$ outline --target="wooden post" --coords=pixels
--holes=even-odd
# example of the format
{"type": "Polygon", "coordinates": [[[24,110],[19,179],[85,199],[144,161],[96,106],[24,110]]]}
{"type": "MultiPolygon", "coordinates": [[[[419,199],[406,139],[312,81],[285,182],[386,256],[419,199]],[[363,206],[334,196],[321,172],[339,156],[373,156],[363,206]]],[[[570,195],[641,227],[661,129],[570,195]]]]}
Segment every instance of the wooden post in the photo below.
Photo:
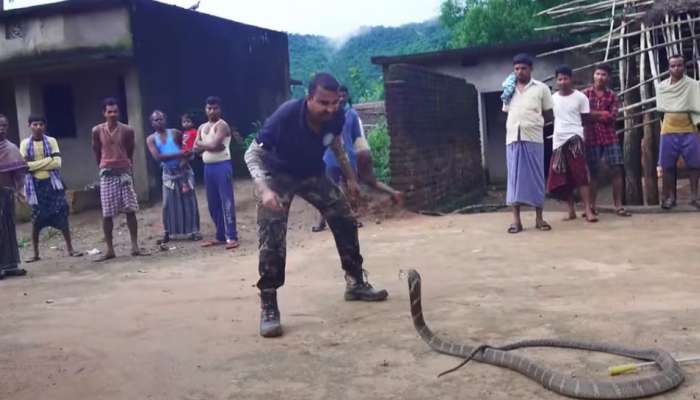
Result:
{"type": "MultiPolygon", "coordinates": [[[[647,205],[659,205],[659,195],[657,174],[656,170],[657,158],[655,152],[655,137],[653,127],[651,123],[652,117],[651,113],[643,113],[643,120],[642,161],[644,180],[644,195],[647,205]]],[[[640,55],[639,81],[643,83],[646,79],[646,62],[648,54],[643,51],[640,55]]],[[[642,84],[640,88],[641,101],[649,99],[648,84],[642,84]]],[[[651,43],[647,43],[647,38],[645,34],[640,35],[640,49],[643,50],[651,46],[651,43]]],[[[649,59],[652,76],[655,72],[654,59],[649,59]]],[[[642,22],[641,29],[645,30],[645,26],[642,22]]]]}
{"type": "MultiPolygon", "coordinates": [[[[631,129],[638,124],[634,119],[625,119],[625,127],[623,148],[624,152],[625,182],[625,204],[630,205],[643,205],[642,172],[641,164],[642,160],[641,147],[642,135],[639,128],[631,129]]],[[[625,87],[634,85],[635,75],[628,72],[635,70],[635,57],[627,57],[621,67],[621,82],[625,87]]],[[[631,91],[624,94],[623,99],[625,107],[640,102],[638,91],[631,91]]],[[[621,57],[627,54],[627,47],[628,41],[621,37],[620,46],[620,51],[621,57]]],[[[629,111],[625,110],[625,116],[627,117],[629,111]]]]}

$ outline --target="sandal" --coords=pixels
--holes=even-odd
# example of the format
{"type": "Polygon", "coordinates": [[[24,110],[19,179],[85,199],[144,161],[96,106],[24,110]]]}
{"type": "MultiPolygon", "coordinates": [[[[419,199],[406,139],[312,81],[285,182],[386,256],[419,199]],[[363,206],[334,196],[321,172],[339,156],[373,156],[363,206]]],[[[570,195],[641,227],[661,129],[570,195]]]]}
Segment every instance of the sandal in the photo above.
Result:
{"type": "Polygon", "coordinates": [[[201,234],[197,233],[193,233],[189,236],[189,240],[192,241],[201,241],[203,238],[201,234]]]}
{"type": "Polygon", "coordinates": [[[115,254],[105,254],[93,260],[93,262],[101,263],[109,260],[117,258],[115,254]]]}
{"type": "Polygon", "coordinates": [[[205,248],[210,247],[219,246],[225,244],[225,242],[221,241],[206,241],[201,244],[201,247],[205,248]]]}
{"type": "Polygon", "coordinates": [[[324,231],[326,229],[326,225],[324,224],[319,224],[321,225],[316,225],[312,226],[312,232],[316,233],[324,231]]]}
{"type": "Polygon", "coordinates": [[[238,241],[236,240],[230,240],[232,241],[227,241],[225,248],[227,250],[231,250],[239,247],[240,245],[238,241]]]}
{"type": "Polygon", "coordinates": [[[139,257],[143,256],[147,257],[152,255],[150,253],[140,249],[139,250],[131,252],[131,256],[135,257],[139,257]]]}
{"type": "Polygon", "coordinates": [[[535,228],[541,231],[551,231],[552,229],[551,225],[550,225],[545,221],[541,221],[543,222],[536,223],[535,228]]]}
{"type": "Polygon", "coordinates": [[[25,263],[30,264],[28,263],[33,263],[41,260],[42,259],[38,256],[34,257],[33,257],[24,261],[25,263]]]}
{"type": "Polygon", "coordinates": [[[515,223],[510,225],[507,231],[510,234],[516,234],[522,231],[523,231],[523,227],[521,223],[515,224],[515,223]]]}
{"type": "Polygon", "coordinates": [[[668,198],[664,200],[661,205],[661,208],[665,210],[669,210],[674,207],[676,206],[676,202],[674,199],[668,198]]]}
{"type": "Polygon", "coordinates": [[[622,217],[631,217],[632,215],[630,212],[625,209],[625,208],[622,207],[617,209],[616,208],[615,213],[616,215],[622,217]]]}

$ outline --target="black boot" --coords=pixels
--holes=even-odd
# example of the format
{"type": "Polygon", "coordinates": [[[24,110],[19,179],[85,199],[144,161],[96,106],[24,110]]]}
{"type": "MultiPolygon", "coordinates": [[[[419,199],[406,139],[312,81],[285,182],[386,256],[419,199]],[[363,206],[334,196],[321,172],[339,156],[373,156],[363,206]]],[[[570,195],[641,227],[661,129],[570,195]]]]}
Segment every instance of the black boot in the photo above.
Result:
{"type": "Polygon", "coordinates": [[[366,273],[363,269],[361,276],[356,277],[346,274],[346,280],[345,301],[384,301],[388,296],[388,292],[384,289],[378,290],[373,288],[371,284],[369,284],[366,278],[366,273]]]}
{"type": "Polygon", "coordinates": [[[275,289],[265,289],[260,292],[261,305],[260,335],[264,337],[277,337],[282,335],[282,328],[280,320],[280,314],[277,302],[277,294],[275,289]]]}

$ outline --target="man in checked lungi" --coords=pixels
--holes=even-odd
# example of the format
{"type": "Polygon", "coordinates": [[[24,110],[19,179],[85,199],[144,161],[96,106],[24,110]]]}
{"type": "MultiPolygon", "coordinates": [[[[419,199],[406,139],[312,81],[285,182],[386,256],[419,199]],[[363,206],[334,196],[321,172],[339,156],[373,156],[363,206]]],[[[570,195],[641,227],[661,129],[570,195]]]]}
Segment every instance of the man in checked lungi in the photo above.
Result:
{"type": "Polygon", "coordinates": [[[119,121],[119,106],[117,100],[113,98],[108,98],[103,101],[103,113],[105,122],[94,127],[92,131],[92,148],[99,168],[100,184],[100,195],[103,218],[103,229],[107,246],[107,252],[94,261],[102,262],[116,257],[113,244],[113,218],[121,213],[126,214],[127,224],[129,230],[131,242],[131,256],[149,255],[141,250],[138,245],[138,233],[136,213],[139,209],[137,198],[134,188],[132,167],[135,144],[135,136],[133,128],[119,121]]]}

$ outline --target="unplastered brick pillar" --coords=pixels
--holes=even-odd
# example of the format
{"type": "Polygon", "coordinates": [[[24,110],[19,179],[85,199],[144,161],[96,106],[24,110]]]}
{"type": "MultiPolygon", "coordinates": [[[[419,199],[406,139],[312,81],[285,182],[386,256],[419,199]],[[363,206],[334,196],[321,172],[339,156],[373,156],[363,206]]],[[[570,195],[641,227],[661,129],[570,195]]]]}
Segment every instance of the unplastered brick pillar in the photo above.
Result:
{"type": "Polygon", "coordinates": [[[405,65],[393,65],[385,69],[385,105],[391,143],[391,160],[392,186],[406,193],[406,205],[408,209],[418,210],[435,208],[442,200],[453,195],[483,193],[484,187],[478,115],[477,93],[474,87],[463,80],[436,73],[420,67],[405,65]]]}

